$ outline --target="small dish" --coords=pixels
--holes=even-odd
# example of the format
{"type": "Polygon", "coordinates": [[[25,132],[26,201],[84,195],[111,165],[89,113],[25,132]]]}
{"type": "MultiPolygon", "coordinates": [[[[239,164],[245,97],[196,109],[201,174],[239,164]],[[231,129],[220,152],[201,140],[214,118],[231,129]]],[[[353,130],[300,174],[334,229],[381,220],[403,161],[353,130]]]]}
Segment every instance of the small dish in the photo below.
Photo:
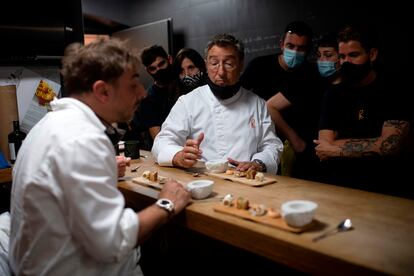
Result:
{"type": "Polygon", "coordinates": [[[281,214],[287,224],[293,227],[302,227],[306,225],[312,221],[316,210],[318,206],[315,202],[303,200],[294,200],[283,203],[281,206],[281,214]]]}
{"type": "Polygon", "coordinates": [[[226,160],[210,160],[205,163],[205,165],[207,170],[213,173],[222,173],[226,171],[228,167],[228,161],[226,160]]]}
{"type": "Polygon", "coordinates": [[[192,181],[187,184],[187,190],[191,192],[192,196],[192,198],[197,199],[202,199],[206,198],[211,195],[213,191],[214,181],[205,179],[204,180],[202,179],[203,180],[198,180],[192,181]]]}

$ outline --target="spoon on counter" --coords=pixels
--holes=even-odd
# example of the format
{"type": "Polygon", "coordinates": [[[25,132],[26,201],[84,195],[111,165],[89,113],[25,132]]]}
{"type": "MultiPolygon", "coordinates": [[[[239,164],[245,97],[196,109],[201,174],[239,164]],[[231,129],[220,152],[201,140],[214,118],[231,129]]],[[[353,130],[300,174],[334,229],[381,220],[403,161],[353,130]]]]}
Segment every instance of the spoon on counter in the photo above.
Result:
{"type": "Polygon", "coordinates": [[[347,218],[338,224],[337,227],[327,231],[324,233],[312,239],[315,242],[330,235],[340,232],[344,232],[353,229],[351,219],[347,218]]]}

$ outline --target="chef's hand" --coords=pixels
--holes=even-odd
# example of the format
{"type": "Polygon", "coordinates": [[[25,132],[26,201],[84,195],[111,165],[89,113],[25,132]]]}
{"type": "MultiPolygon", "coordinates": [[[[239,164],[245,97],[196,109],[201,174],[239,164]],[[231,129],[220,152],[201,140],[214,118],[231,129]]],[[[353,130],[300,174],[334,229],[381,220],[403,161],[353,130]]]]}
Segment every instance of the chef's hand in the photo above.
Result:
{"type": "Polygon", "coordinates": [[[123,177],[125,175],[126,169],[127,166],[131,166],[130,165],[131,158],[130,157],[120,156],[116,156],[117,167],[118,171],[118,177],[123,177]]]}
{"type": "Polygon", "coordinates": [[[200,149],[200,145],[204,138],[204,133],[202,133],[196,138],[198,139],[187,139],[185,144],[182,150],[176,153],[174,157],[172,162],[174,166],[184,168],[189,168],[194,166],[201,157],[202,155],[202,150],[200,149]]]}

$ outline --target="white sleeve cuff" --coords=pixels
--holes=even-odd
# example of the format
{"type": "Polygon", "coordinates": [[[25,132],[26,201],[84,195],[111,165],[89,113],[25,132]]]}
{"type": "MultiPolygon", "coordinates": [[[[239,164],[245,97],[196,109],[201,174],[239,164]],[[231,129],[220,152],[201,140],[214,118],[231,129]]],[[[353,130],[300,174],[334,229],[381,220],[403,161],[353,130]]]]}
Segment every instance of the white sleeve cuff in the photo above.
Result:
{"type": "Polygon", "coordinates": [[[126,255],[137,245],[139,226],[139,221],[136,212],[129,208],[125,208],[123,215],[120,221],[120,225],[123,236],[123,239],[120,247],[120,251],[119,258],[121,258],[126,255]]]}
{"type": "Polygon", "coordinates": [[[168,147],[164,149],[161,151],[160,152],[156,158],[156,162],[161,166],[173,166],[172,161],[176,153],[180,151],[184,148],[181,146],[168,146],[168,147]]]}

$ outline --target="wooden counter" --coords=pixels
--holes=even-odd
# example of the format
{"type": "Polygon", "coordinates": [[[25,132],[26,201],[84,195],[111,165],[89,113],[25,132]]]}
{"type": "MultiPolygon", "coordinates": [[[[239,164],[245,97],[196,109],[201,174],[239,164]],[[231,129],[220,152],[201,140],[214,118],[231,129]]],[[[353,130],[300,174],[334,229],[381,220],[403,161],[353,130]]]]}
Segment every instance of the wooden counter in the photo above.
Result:
{"type": "MultiPolygon", "coordinates": [[[[263,187],[252,187],[202,175],[203,178],[216,180],[214,190],[220,196],[230,193],[236,196],[243,196],[254,202],[261,203],[278,209],[283,202],[295,199],[304,199],[313,201],[319,204],[315,218],[319,223],[314,227],[300,234],[296,234],[216,212],[212,208],[218,201],[210,201],[194,202],[187,207],[179,220],[185,227],[237,247],[305,272],[323,274],[371,274],[382,273],[398,275],[414,275],[414,201],[405,199],[308,181],[273,175],[277,182],[263,187]],[[327,230],[335,227],[343,218],[351,218],[355,229],[351,231],[333,235],[314,243],[312,239],[327,230]]],[[[158,191],[132,182],[132,178],[140,175],[143,170],[158,170],[160,175],[171,177],[184,183],[197,179],[179,169],[158,167],[151,157],[135,161],[142,165],[136,173],[129,172],[123,181],[118,182],[120,190],[124,192],[128,205],[139,207],[142,202],[152,202],[157,197],[158,191]]]]}

